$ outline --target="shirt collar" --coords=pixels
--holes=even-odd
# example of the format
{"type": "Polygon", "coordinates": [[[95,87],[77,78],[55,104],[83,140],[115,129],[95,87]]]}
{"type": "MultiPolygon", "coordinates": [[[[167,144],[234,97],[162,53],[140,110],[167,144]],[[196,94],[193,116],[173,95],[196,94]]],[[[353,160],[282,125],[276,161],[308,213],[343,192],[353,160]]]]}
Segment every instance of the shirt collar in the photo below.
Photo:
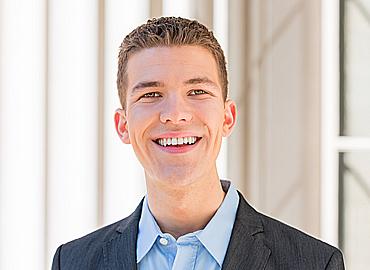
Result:
{"type": "Polygon", "coordinates": [[[239,197],[237,192],[234,186],[229,181],[221,180],[222,185],[225,192],[227,191],[226,195],[221,205],[215,214],[203,230],[196,235],[203,245],[213,257],[221,267],[226,254],[232,231],[234,223],[239,202],[239,197]]]}
{"type": "Polygon", "coordinates": [[[152,214],[150,210],[148,205],[146,195],[143,202],[141,215],[139,223],[138,235],[137,240],[137,263],[139,263],[142,259],[149,251],[156,240],[157,236],[161,234],[161,231],[152,214]]]}
{"type": "MultiPolygon", "coordinates": [[[[231,235],[239,202],[239,197],[235,188],[230,181],[220,180],[224,191],[227,192],[225,197],[221,205],[215,214],[203,230],[197,231],[195,235],[220,266],[221,267],[224,260],[231,235]]],[[[163,235],[148,206],[147,199],[145,196],[143,203],[141,217],[139,222],[139,226],[137,242],[137,262],[138,264],[149,251],[155,242],[158,236],[163,235]]]]}

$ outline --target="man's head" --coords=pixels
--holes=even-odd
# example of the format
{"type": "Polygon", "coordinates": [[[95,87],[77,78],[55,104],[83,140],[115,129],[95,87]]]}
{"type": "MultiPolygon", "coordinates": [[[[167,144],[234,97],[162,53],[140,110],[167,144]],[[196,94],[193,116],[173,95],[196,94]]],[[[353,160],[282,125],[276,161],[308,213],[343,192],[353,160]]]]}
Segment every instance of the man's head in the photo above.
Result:
{"type": "Polygon", "coordinates": [[[121,47],[118,77],[118,82],[123,109],[117,109],[115,116],[115,123],[117,132],[123,143],[132,145],[136,155],[145,170],[147,185],[156,183],[175,185],[186,185],[204,179],[218,180],[216,162],[223,137],[227,137],[231,132],[235,123],[236,111],[235,103],[226,96],[226,76],[225,61],[221,49],[210,32],[203,26],[196,22],[179,18],[164,18],[151,21],[145,25],[138,28],[127,37],[121,47]],[[220,75],[223,69],[224,79],[220,75]],[[223,62],[221,66],[218,59],[223,62]]]}
{"type": "Polygon", "coordinates": [[[148,20],[148,22],[138,27],[125,37],[120,47],[118,68],[117,81],[118,92],[122,108],[126,108],[127,80],[127,67],[130,56],[144,49],[156,47],[171,47],[189,45],[200,46],[208,50],[213,56],[217,64],[224,102],[228,94],[228,84],[225,57],[222,49],[212,33],[203,25],[198,22],[183,18],[167,17],[162,17],[157,19],[148,20]]]}

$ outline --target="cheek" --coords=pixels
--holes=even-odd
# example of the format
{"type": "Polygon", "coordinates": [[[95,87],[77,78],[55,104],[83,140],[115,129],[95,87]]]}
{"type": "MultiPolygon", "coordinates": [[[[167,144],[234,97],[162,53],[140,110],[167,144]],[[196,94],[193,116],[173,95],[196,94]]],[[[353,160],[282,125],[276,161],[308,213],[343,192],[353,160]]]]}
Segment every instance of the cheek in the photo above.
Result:
{"type": "Polygon", "coordinates": [[[143,122],[147,121],[151,121],[153,118],[158,112],[158,108],[157,107],[150,104],[138,104],[140,105],[132,106],[132,107],[130,111],[130,115],[134,122],[135,121],[139,121],[143,122]]]}
{"type": "Polygon", "coordinates": [[[203,123],[205,128],[208,139],[210,144],[214,145],[218,144],[222,139],[222,135],[223,129],[222,122],[221,124],[222,119],[220,116],[216,116],[213,114],[206,120],[208,121],[203,123]]]}
{"type": "Polygon", "coordinates": [[[205,106],[201,109],[199,114],[202,118],[205,125],[214,132],[219,129],[222,128],[224,120],[224,114],[223,109],[219,108],[219,106],[212,106],[214,107],[208,106],[209,107],[205,106]]]}
{"type": "Polygon", "coordinates": [[[152,123],[155,116],[155,112],[153,112],[153,110],[146,108],[138,107],[137,107],[130,109],[130,110],[128,114],[128,131],[131,139],[136,138],[134,137],[139,137],[141,138],[150,125],[152,123]]]}

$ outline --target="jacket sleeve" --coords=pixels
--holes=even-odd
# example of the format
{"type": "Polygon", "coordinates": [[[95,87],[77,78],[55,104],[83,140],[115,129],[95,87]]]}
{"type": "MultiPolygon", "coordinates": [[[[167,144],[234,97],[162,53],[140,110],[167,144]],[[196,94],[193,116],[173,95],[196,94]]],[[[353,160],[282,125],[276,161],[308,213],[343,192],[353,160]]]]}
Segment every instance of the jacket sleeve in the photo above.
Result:
{"type": "Polygon", "coordinates": [[[52,266],[52,270],[58,270],[62,269],[60,267],[60,254],[62,246],[63,245],[59,246],[55,253],[53,260],[52,266]]]}
{"type": "Polygon", "coordinates": [[[335,250],[329,260],[326,267],[324,268],[327,270],[343,270],[345,269],[343,257],[342,253],[338,250],[335,250]]]}

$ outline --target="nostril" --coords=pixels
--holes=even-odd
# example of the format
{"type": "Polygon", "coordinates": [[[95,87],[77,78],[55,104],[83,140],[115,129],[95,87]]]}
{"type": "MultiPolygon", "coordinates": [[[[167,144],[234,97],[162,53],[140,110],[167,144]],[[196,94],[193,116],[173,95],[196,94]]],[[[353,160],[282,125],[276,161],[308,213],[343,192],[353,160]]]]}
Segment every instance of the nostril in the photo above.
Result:
{"type": "Polygon", "coordinates": [[[190,113],[186,112],[181,112],[171,113],[165,112],[167,113],[161,113],[160,116],[160,121],[163,123],[171,122],[176,123],[186,122],[191,120],[192,119],[192,115],[190,113]]]}

